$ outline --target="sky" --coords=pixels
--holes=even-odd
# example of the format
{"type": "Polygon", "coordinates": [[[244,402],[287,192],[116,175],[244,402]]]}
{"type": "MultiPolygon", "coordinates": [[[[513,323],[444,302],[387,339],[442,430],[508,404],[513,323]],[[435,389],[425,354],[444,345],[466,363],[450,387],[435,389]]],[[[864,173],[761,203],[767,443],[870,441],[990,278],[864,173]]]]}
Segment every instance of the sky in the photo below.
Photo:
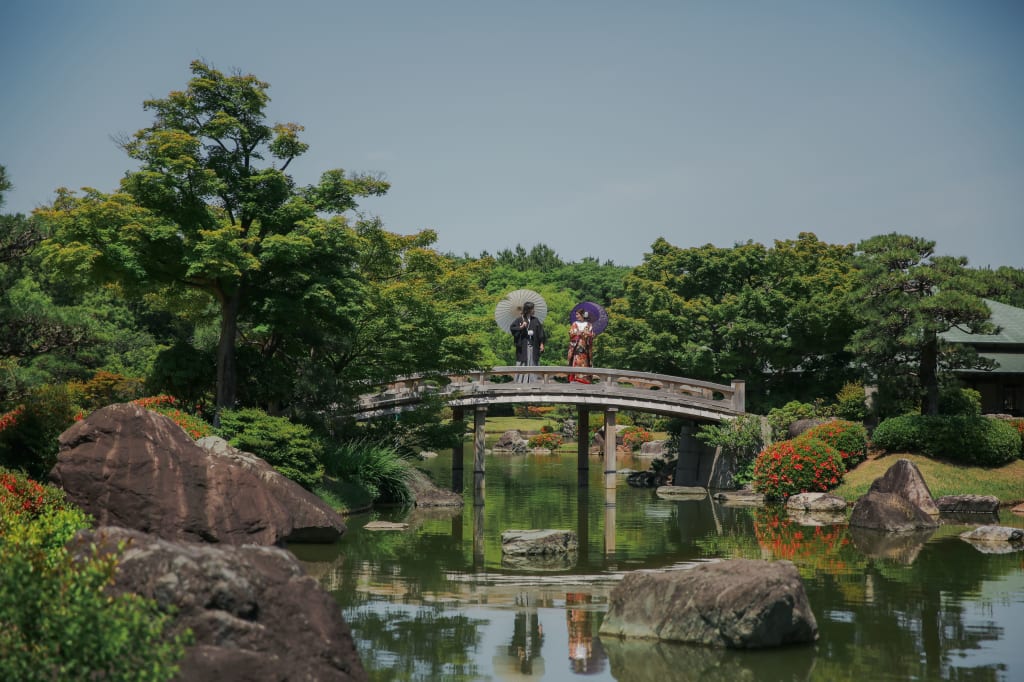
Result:
{"type": "Polygon", "coordinates": [[[807,231],[830,243],[851,244],[894,231],[936,241],[936,254],[967,257],[972,267],[1024,266],[1024,3],[1016,0],[692,1],[516,0],[240,1],[4,0],[0,5],[0,159],[13,185],[2,211],[23,214],[52,201],[56,187],[116,190],[121,176],[137,166],[113,141],[153,122],[142,102],[188,86],[190,61],[200,59],[225,72],[251,73],[270,84],[269,122],[298,122],[311,149],[288,168],[299,184],[312,184],[329,168],[384,175],[392,185],[387,196],[363,199],[359,208],[402,235],[433,228],[438,251],[474,256],[544,243],[569,262],[587,257],[637,266],[659,236],[681,248],[793,239],[807,231]]]}

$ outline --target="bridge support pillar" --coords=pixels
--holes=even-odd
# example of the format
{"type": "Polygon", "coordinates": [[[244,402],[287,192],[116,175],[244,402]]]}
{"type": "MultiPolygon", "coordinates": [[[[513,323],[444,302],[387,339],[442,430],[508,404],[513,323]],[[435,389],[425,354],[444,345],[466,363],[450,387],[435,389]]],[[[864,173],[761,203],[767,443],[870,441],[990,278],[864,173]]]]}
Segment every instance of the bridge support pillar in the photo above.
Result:
{"type": "Polygon", "coordinates": [[[452,488],[453,492],[460,493],[464,491],[464,470],[463,466],[464,458],[464,436],[465,432],[464,417],[464,411],[462,407],[452,407],[452,417],[453,421],[460,425],[459,431],[460,435],[459,440],[453,448],[452,457],[452,488]]]}
{"type": "Polygon", "coordinates": [[[586,406],[580,405],[577,408],[577,448],[578,470],[578,486],[587,488],[589,481],[589,411],[586,406]]]}
{"type": "Polygon", "coordinates": [[[616,488],[617,469],[616,416],[619,408],[611,407],[606,407],[604,417],[604,467],[605,489],[616,488]]]}
{"type": "Polygon", "coordinates": [[[480,506],[484,505],[485,443],[485,426],[487,410],[486,406],[476,406],[474,414],[474,504],[480,506]]]}

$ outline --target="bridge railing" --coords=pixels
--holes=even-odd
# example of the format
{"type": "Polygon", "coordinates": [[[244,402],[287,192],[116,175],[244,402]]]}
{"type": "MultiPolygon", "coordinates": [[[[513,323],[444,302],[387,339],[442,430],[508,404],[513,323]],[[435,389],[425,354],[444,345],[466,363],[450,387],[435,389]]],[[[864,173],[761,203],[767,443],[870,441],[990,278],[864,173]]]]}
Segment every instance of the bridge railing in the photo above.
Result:
{"type": "Polygon", "coordinates": [[[675,397],[717,404],[737,413],[743,413],[745,408],[745,382],[737,380],[728,385],[661,374],[605,368],[580,368],[553,366],[498,366],[493,368],[448,375],[412,375],[400,377],[379,386],[381,391],[364,394],[359,401],[359,409],[372,409],[384,403],[411,401],[426,395],[439,395],[470,394],[480,392],[528,391],[532,388],[542,391],[584,392],[593,395],[596,391],[619,395],[628,394],[651,396],[654,391],[661,393],[658,397],[671,400],[675,397]],[[563,380],[570,374],[582,375],[591,380],[590,384],[567,383],[563,380]],[[516,377],[529,376],[529,383],[516,382],[516,377]]]}

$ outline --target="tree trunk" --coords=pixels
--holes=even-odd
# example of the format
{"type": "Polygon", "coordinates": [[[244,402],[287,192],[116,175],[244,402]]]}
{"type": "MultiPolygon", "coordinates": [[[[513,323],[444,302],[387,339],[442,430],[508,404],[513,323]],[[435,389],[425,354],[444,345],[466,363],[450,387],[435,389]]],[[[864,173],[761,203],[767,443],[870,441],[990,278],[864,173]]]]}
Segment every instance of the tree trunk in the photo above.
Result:
{"type": "Polygon", "coordinates": [[[937,372],[938,350],[938,342],[935,334],[927,331],[928,337],[922,349],[921,354],[919,375],[923,393],[921,409],[923,415],[937,415],[939,398],[937,372]]]}
{"type": "Polygon", "coordinates": [[[214,417],[214,426],[220,426],[220,414],[223,409],[230,409],[235,406],[237,382],[235,344],[237,333],[237,322],[241,293],[241,287],[237,287],[233,293],[224,297],[221,301],[221,324],[217,355],[217,386],[216,409],[214,417]]]}

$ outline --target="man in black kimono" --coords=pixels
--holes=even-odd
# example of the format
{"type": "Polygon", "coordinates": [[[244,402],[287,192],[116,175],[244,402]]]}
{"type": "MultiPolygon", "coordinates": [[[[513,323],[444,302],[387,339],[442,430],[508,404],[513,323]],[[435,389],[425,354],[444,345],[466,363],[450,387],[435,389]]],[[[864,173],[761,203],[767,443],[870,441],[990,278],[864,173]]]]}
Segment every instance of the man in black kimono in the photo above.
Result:
{"type": "MultiPolygon", "coordinates": [[[[523,315],[510,325],[510,330],[513,336],[516,349],[516,366],[535,366],[539,365],[540,356],[544,349],[544,344],[546,339],[543,325],[539,319],[533,315],[534,305],[531,301],[526,301],[523,306],[523,315]]],[[[516,382],[530,382],[535,378],[531,375],[520,374],[516,376],[516,382]]]]}

